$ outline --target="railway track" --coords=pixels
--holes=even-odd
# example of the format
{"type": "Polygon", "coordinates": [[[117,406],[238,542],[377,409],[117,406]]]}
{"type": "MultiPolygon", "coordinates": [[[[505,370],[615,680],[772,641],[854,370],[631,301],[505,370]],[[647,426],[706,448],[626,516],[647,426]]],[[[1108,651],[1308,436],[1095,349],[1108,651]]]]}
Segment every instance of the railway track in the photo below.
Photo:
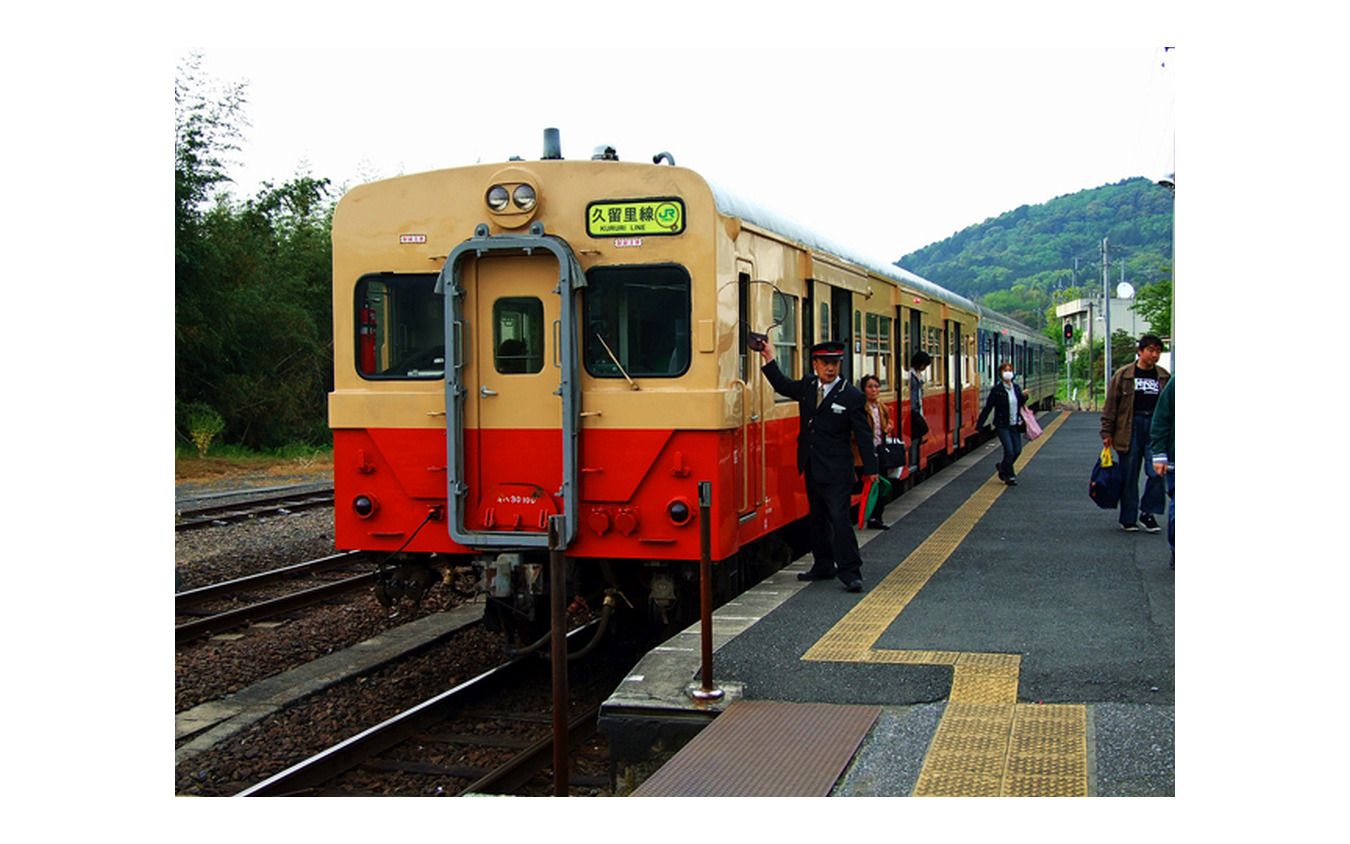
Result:
{"type": "Polygon", "coordinates": [[[176,643],[180,644],[272,617],[370,587],[376,579],[376,571],[371,571],[268,598],[240,607],[225,609],[202,609],[211,605],[228,604],[247,594],[297,580],[311,580],[317,575],[359,562],[361,556],[356,552],[345,552],[297,564],[175,594],[175,614],[180,617],[201,614],[201,618],[178,624],[175,628],[176,643]]]}
{"type": "Polygon", "coordinates": [[[216,504],[206,504],[178,509],[176,515],[175,530],[180,531],[219,525],[272,515],[281,515],[316,508],[333,506],[334,492],[331,486],[326,488],[307,490],[297,490],[262,496],[253,496],[216,504]]]}
{"type": "MultiPolygon", "coordinates": [[[[515,658],[305,760],[241,792],[239,796],[317,796],[391,794],[457,795],[518,793],[553,765],[549,677],[545,662],[528,653],[515,658]]],[[[572,684],[568,734],[569,751],[588,755],[591,772],[568,772],[572,788],[597,790],[609,787],[606,752],[589,747],[600,705],[615,679],[602,668],[599,677],[572,684]]],[[[593,622],[570,633],[568,639],[588,641],[596,626],[593,622]]],[[[597,654],[578,668],[604,657],[597,654]]]]}

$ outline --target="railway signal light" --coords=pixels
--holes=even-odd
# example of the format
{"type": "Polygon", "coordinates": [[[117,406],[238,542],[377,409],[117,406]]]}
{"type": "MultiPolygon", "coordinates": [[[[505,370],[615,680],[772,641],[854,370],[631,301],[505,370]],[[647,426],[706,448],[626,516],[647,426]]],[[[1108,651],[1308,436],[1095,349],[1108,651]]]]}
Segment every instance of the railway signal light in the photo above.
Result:
{"type": "Polygon", "coordinates": [[[1073,325],[1070,323],[1065,323],[1064,328],[1064,338],[1067,343],[1073,340],[1073,325]]]}

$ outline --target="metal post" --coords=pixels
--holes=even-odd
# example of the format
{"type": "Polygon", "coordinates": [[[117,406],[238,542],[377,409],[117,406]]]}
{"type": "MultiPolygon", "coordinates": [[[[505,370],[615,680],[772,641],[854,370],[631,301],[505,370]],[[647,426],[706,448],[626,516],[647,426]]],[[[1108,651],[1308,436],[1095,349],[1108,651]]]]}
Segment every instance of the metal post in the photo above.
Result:
{"type": "Polygon", "coordinates": [[[1095,409],[1095,390],[1092,349],[1094,325],[1093,304],[1089,298],[1088,303],[1088,312],[1087,349],[1088,359],[1087,364],[1088,382],[1087,387],[1089,404],[1090,408],[1095,409]]]}
{"type": "Polygon", "coordinates": [[[701,688],[689,692],[694,699],[702,701],[719,700],[723,695],[723,691],[715,687],[713,681],[712,632],[712,610],[711,517],[711,481],[701,481],[698,486],[699,492],[699,507],[701,558],[700,575],[702,661],[701,688]]]}
{"type": "Polygon", "coordinates": [[[565,551],[565,524],[563,515],[549,516],[548,522],[550,557],[550,579],[551,649],[553,696],[552,713],[554,796],[568,796],[569,780],[569,761],[568,757],[569,737],[567,705],[568,698],[565,551]]]}

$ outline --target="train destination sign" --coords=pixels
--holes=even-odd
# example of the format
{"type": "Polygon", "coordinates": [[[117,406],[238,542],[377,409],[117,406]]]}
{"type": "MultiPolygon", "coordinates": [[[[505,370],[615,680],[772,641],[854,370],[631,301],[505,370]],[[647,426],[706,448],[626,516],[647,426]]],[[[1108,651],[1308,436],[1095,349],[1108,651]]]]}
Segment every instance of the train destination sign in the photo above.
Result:
{"type": "Polygon", "coordinates": [[[592,202],[587,207],[587,233],[593,237],[620,237],[677,235],[682,233],[685,224],[683,200],[676,198],[656,198],[652,199],[592,202]]]}

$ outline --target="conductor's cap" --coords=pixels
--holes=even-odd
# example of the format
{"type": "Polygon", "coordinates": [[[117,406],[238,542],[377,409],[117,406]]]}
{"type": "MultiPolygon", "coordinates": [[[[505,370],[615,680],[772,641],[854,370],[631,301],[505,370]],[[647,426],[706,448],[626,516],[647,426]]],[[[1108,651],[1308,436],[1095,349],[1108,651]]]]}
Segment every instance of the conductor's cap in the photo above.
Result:
{"type": "Polygon", "coordinates": [[[842,360],[844,353],[844,343],[839,341],[826,341],[813,345],[811,352],[812,360],[829,361],[835,361],[842,360]]]}

